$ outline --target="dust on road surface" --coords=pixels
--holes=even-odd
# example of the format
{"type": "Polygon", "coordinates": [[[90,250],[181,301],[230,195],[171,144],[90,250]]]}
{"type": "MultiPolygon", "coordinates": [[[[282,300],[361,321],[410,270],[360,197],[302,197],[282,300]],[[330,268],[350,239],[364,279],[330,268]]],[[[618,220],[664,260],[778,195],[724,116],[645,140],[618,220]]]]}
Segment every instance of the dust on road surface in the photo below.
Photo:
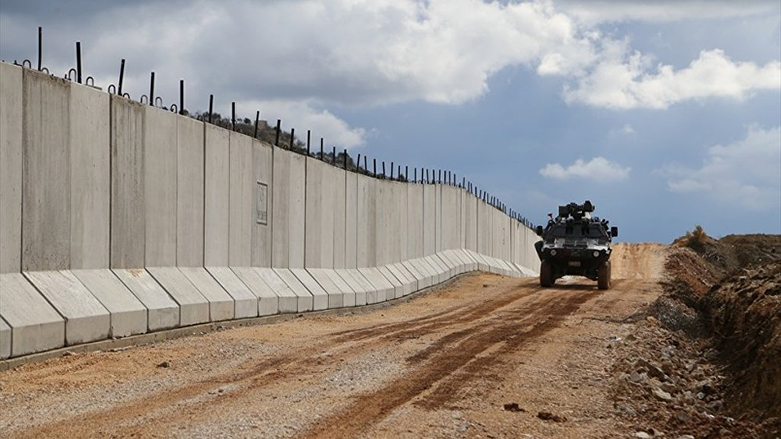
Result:
{"type": "Polygon", "coordinates": [[[514,279],[488,274],[470,274],[409,302],[365,314],[304,317],[279,324],[233,329],[114,352],[99,352],[69,356],[0,373],[0,436],[15,437],[442,437],[613,437],[634,431],[614,417],[607,378],[612,364],[612,343],[632,329],[627,319],[661,293],[656,282],[664,256],[664,247],[651,245],[615,246],[614,287],[602,292],[589,280],[567,280],[553,289],[540,289],[536,278],[514,279]],[[539,412],[548,412],[559,421],[539,419],[539,412]]]}

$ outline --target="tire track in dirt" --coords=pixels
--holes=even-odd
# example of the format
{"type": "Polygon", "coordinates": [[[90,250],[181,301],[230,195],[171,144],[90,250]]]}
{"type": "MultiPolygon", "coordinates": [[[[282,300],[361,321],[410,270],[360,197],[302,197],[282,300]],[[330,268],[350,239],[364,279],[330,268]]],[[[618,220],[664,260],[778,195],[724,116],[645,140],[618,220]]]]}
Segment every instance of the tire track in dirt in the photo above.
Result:
{"type": "Polygon", "coordinates": [[[194,383],[152,395],[102,411],[85,413],[51,423],[23,432],[17,437],[34,438],[40,437],[129,436],[145,433],[155,435],[177,422],[169,413],[171,409],[181,410],[185,407],[207,411],[216,411],[219,405],[225,405],[270,385],[277,384],[287,379],[298,380],[302,375],[315,375],[343,359],[364,350],[387,344],[388,339],[409,338],[411,334],[422,335],[483,319],[492,312],[534,295],[539,289],[532,289],[524,283],[492,292],[496,296],[475,306],[465,306],[423,317],[378,328],[374,326],[355,330],[350,334],[333,334],[320,342],[289,354],[283,354],[241,365],[240,370],[205,378],[194,383]],[[239,384],[240,389],[225,395],[218,400],[192,401],[226,384],[239,384]],[[330,357],[317,357],[324,350],[338,350],[343,347],[342,352],[337,352],[330,357]],[[315,357],[322,361],[318,364],[312,364],[315,357]],[[143,420],[141,425],[134,423],[143,420]]]}
{"type": "Polygon", "coordinates": [[[400,379],[392,382],[377,390],[357,397],[348,407],[318,421],[303,437],[353,437],[385,418],[395,409],[416,398],[423,397],[415,403],[431,410],[448,403],[461,387],[485,374],[496,361],[496,355],[505,356],[516,351],[534,339],[559,326],[565,317],[575,311],[585,302],[599,296],[599,293],[566,296],[556,295],[528,310],[528,314],[522,316],[519,310],[507,311],[491,320],[491,324],[458,331],[459,336],[441,340],[437,351],[431,353],[426,361],[400,379]],[[498,350],[490,356],[478,357],[483,353],[494,349],[498,350]]]}

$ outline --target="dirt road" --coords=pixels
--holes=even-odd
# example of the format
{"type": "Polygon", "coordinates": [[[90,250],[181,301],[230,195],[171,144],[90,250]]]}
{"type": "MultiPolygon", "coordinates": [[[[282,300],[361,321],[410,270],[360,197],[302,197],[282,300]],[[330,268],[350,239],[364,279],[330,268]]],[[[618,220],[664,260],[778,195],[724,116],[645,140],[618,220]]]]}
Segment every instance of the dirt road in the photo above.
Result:
{"type": "Polygon", "coordinates": [[[589,280],[560,280],[555,288],[540,290],[537,278],[520,280],[485,274],[470,274],[413,300],[385,309],[363,314],[332,316],[307,316],[280,324],[233,329],[125,350],[73,355],[0,373],[0,436],[15,437],[436,437],[617,437],[634,431],[614,417],[606,378],[612,362],[612,343],[631,332],[631,316],[660,294],[654,278],[662,270],[663,246],[617,246],[613,289],[601,292],[589,280]],[[539,418],[540,412],[549,412],[556,420],[539,418]]]}

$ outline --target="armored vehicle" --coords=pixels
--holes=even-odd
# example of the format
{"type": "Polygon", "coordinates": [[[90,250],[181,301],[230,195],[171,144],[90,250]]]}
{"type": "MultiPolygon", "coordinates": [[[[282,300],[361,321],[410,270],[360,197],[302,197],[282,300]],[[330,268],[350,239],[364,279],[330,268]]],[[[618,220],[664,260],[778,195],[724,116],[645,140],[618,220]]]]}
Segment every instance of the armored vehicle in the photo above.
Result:
{"type": "Polygon", "coordinates": [[[611,283],[610,246],[612,239],[618,236],[618,227],[609,227],[609,221],[592,216],[595,206],[588,200],[581,205],[574,203],[559,207],[558,216],[554,219],[551,213],[547,226],[537,226],[536,233],[543,238],[534,245],[541,261],[540,274],[540,283],[542,287],[551,287],[558,278],[567,275],[584,276],[598,282],[599,289],[608,289],[611,283]]]}

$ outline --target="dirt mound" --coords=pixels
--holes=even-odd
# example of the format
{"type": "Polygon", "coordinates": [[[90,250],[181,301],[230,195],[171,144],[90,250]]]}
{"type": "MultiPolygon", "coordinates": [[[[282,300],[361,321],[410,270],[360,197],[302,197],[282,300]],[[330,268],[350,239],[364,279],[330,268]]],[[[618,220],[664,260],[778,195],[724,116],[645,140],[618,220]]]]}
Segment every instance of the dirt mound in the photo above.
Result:
{"type": "Polygon", "coordinates": [[[612,277],[616,279],[657,279],[661,278],[664,270],[664,265],[666,250],[667,247],[661,244],[651,243],[620,243],[613,246],[610,261],[611,263],[612,277]]]}
{"type": "Polygon", "coordinates": [[[703,338],[702,350],[712,352],[713,360],[722,366],[727,375],[721,387],[724,397],[725,409],[732,416],[764,420],[781,417],[781,364],[779,360],[781,356],[781,235],[730,235],[718,240],[712,239],[698,229],[675,241],[665,264],[666,277],[664,283],[665,294],[651,306],[652,312],[666,328],[703,338]]]}
{"type": "Polygon", "coordinates": [[[750,412],[755,411],[764,416],[781,417],[781,336],[781,262],[772,262],[761,266],[749,268],[733,275],[709,291],[704,298],[704,309],[708,317],[710,326],[716,333],[716,347],[721,353],[721,359],[728,365],[731,377],[727,387],[732,399],[728,401],[734,412],[750,412]]]}

